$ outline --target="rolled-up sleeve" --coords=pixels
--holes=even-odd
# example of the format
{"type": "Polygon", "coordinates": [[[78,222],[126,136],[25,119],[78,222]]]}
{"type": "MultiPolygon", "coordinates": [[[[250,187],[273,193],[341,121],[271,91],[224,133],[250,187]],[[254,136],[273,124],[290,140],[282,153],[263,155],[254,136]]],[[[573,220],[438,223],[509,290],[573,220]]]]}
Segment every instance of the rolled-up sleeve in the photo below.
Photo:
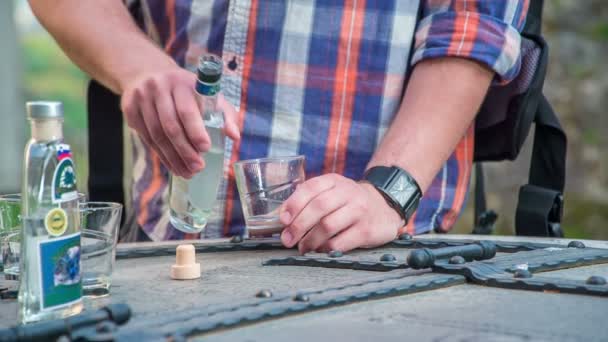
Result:
{"type": "Polygon", "coordinates": [[[521,61],[521,38],[520,33],[525,23],[525,18],[528,10],[529,0],[424,0],[422,4],[422,18],[418,25],[416,33],[414,54],[412,58],[412,64],[431,58],[450,57],[460,57],[474,60],[485,65],[496,73],[496,81],[502,84],[509,83],[519,72],[521,61]]]}

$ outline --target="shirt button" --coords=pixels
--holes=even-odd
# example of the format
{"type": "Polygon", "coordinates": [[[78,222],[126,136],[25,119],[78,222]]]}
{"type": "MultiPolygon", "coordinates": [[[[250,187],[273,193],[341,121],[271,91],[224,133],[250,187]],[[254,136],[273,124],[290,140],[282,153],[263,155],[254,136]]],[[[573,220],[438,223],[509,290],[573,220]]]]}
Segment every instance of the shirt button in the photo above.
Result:
{"type": "Polygon", "coordinates": [[[236,61],[236,56],[233,56],[232,60],[228,63],[228,68],[232,71],[236,70],[238,66],[238,65],[236,61]]]}

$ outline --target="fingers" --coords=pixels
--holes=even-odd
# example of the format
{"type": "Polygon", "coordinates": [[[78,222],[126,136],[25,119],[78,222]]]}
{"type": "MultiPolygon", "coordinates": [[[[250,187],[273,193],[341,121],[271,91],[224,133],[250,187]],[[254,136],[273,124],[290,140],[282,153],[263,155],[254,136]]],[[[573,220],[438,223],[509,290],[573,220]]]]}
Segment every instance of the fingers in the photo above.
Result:
{"type": "MultiPolygon", "coordinates": [[[[327,243],[332,238],[353,225],[357,222],[357,216],[354,210],[356,209],[352,206],[346,205],[336,210],[330,214],[320,219],[318,223],[304,237],[300,242],[298,246],[299,252],[303,254],[309,251],[317,250],[327,243]]],[[[334,191],[329,191],[323,194],[329,193],[334,191]]]]}
{"type": "Polygon", "coordinates": [[[142,105],[140,104],[145,103],[144,95],[138,88],[126,90],[121,99],[121,108],[126,119],[128,126],[136,131],[143,142],[150,148],[156,152],[163,164],[171,169],[171,163],[154,141],[151,136],[145,121],[142,105]]]}
{"type": "Polygon", "coordinates": [[[169,163],[163,154],[159,150],[154,143],[151,138],[144,123],[143,118],[138,109],[136,112],[128,115],[133,118],[131,123],[128,122],[128,125],[137,132],[140,138],[146,146],[153,150],[153,151],[160,159],[162,164],[168,167],[169,163]]]}
{"type": "Polygon", "coordinates": [[[173,97],[178,117],[182,125],[185,130],[186,136],[190,144],[195,147],[200,152],[207,152],[211,146],[210,139],[205,129],[201,114],[201,110],[197,102],[195,93],[192,88],[185,85],[180,84],[173,89],[173,97]]]}
{"type": "Polygon", "coordinates": [[[155,98],[155,106],[161,127],[162,132],[158,132],[157,144],[165,151],[169,152],[173,162],[181,171],[181,176],[189,177],[202,169],[203,163],[198,151],[194,149],[187,137],[183,126],[177,116],[173,99],[169,91],[164,91],[155,98]]]}
{"type": "MultiPolygon", "coordinates": [[[[297,243],[306,233],[311,226],[309,218],[302,217],[298,218],[302,212],[310,202],[322,193],[331,189],[335,186],[335,182],[334,178],[328,175],[316,177],[309,180],[300,185],[296,190],[283,204],[280,211],[280,219],[283,224],[287,226],[280,237],[285,246],[291,247],[297,243]],[[298,219],[297,226],[291,223],[298,219]]],[[[337,203],[333,201],[329,204],[330,198],[323,198],[314,205],[317,206],[324,204],[336,207],[337,203]]],[[[321,208],[321,213],[315,213],[317,220],[321,217],[325,216],[331,212],[321,208]]],[[[312,210],[307,211],[312,213],[312,210]]]]}
{"type": "Polygon", "coordinates": [[[154,150],[159,156],[163,163],[176,175],[188,178],[203,168],[205,164],[199,153],[210,149],[210,141],[204,126],[195,93],[192,88],[196,78],[194,74],[176,67],[175,69],[165,70],[161,72],[144,75],[132,81],[122,94],[121,107],[130,127],[137,131],[144,143],[154,150]]]}
{"type": "Polygon", "coordinates": [[[368,234],[363,230],[361,226],[355,225],[341,231],[339,234],[332,238],[320,247],[319,250],[324,252],[328,252],[333,250],[338,251],[347,252],[352,250],[358,247],[363,246],[367,244],[366,237],[368,234]]]}
{"type": "Polygon", "coordinates": [[[141,120],[143,121],[146,133],[138,132],[142,135],[146,134],[149,138],[149,144],[161,157],[167,167],[173,172],[178,175],[184,175],[186,170],[182,163],[176,165],[175,158],[176,154],[165,135],[158,117],[158,114],[154,103],[150,101],[141,101],[140,106],[141,120]]]}
{"type": "Polygon", "coordinates": [[[238,114],[235,109],[233,105],[228,102],[221,94],[218,99],[218,106],[224,111],[225,123],[225,127],[226,135],[230,137],[231,139],[236,140],[240,140],[240,130],[238,124],[238,114]]]}

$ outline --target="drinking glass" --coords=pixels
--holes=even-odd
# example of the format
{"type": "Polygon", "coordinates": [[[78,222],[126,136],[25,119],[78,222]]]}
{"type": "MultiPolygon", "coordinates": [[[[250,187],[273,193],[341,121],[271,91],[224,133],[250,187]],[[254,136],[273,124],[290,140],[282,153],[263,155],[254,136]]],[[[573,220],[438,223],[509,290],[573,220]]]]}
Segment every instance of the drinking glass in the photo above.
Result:
{"type": "Polygon", "coordinates": [[[278,212],[281,205],[295,190],[298,185],[305,181],[305,156],[301,156],[263,158],[236,162],[233,166],[235,173],[236,181],[247,230],[250,236],[261,235],[268,235],[281,232],[284,227],[280,221],[278,212]]]}
{"type": "Polygon", "coordinates": [[[83,295],[97,297],[109,294],[111,279],[115,261],[116,246],[122,211],[122,205],[118,203],[108,202],[85,202],[80,204],[81,222],[81,231],[82,235],[81,242],[82,253],[83,287],[83,295]]]}
{"type": "MultiPolygon", "coordinates": [[[[0,195],[0,247],[1,263],[5,279],[10,280],[19,280],[20,268],[19,262],[20,258],[21,226],[21,193],[0,195]]],[[[86,195],[82,193],[78,193],[78,198],[80,202],[86,201],[86,195]]]]}
{"type": "Polygon", "coordinates": [[[20,215],[21,209],[21,194],[7,194],[5,195],[0,195],[0,264],[2,267],[6,279],[14,280],[18,279],[19,273],[19,259],[20,245],[21,223],[20,215]]]}

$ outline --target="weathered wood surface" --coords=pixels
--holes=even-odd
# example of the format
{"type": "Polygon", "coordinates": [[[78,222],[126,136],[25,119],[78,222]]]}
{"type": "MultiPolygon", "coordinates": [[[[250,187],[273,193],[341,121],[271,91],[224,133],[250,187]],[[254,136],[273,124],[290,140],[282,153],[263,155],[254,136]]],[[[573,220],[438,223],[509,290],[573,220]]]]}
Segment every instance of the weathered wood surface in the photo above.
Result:
{"type": "MultiPolygon", "coordinates": [[[[123,259],[117,260],[110,297],[85,300],[87,309],[93,309],[111,303],[127,302],[133,309],[134,315],[123,331],[127,337],[136,332],[151,331],[166,333],[176,331],[198,319],[202,327],[209,322],[204,316],[216,312],[228,316],[244,305],[276,308],[284,297],[289,300],[295,293],[335,288],[345,288],[344,293],[378,287],[378,279],[395,278],[386,284],[404,284],[437,280],[447,277],[457,277],[435,289],[412,294],[397,294],[387,298],[373,298],[346,305],[340,305],[215,331],[202,335],[206,341],[249,341],[372,340],[414,339],[424,341],[460,340],[541,341],[602,341],[608,334],[608,325],[602,323],[608,313],[608,297],[602,297],[489,288],[465,283],[464,277],[443,275],[424,270],[401,269],[385,272],[293,266],[263,266],[263,262],[270,259],[297,255],[297,250],[278,250],[199,253],[196,257],[202,268],[202,279],[187,281],[176,281],[169,278],[169,271],[175,256],[163,256],[123,259]],[[271,289],[276,303],[254,297],[260,289],[271,289]],[[162,328],[158,328],[168,318],[175,318],[162,328]]],[[[608,263],[543,273],[543,276],[584,280],[593,275],[608,277],[608,263]]],[[[347,253],[347,258],[365,261],[377,261],[383,253],[392,253],[400,263],[405,260],[409,250],[404,248],[383,248],[347,253]]],[[[0,304],[0,328],[16,323],[16,301],[2,300],[0,304]]],[[[495,240],[527,241],[567,245],[571,240],[510,238],[490,237],[495,240]]],[[[145,247],[176,246],[179,242],[120,245],[120,251],[145,247]]],[[[587,246],[608,248],[606,241],[584,241],[587,246]]],[[[226,240],[199,242],[203,244],[216,245],[226,240]]],[[[457,236],[456,239],[479,239],[479,236],[457,236]]],[[[443,236],[416,237],[420,239],[453,238],[443,236]]]]}

